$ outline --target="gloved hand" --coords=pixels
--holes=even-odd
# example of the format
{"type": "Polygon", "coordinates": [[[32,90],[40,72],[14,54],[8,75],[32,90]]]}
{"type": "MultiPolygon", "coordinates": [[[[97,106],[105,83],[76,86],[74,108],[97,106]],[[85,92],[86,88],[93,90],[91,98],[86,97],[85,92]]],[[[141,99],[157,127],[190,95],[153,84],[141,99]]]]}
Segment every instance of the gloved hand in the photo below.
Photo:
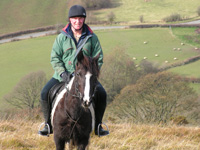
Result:
{"type": "Polygon", "coordinates": [[[70,80],[70,73],[66,72],[63,72],[61,75],[62,81],[68,84],[70,80]]]}

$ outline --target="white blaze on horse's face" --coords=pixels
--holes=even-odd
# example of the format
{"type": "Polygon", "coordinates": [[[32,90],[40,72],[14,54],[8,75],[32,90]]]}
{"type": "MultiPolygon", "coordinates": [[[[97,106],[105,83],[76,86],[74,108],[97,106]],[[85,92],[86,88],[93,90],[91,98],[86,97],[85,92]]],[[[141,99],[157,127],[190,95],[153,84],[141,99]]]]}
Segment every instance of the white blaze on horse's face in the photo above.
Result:
{"type": "Polygon", "coordinates": [[[84,104],[85,106],[89,106],[90,104],[90,79],[92,75],[90,72],[87,72],[85,76],[85,80],[86,78],[85,82],[84,97],[83,98],[84,104]]]}

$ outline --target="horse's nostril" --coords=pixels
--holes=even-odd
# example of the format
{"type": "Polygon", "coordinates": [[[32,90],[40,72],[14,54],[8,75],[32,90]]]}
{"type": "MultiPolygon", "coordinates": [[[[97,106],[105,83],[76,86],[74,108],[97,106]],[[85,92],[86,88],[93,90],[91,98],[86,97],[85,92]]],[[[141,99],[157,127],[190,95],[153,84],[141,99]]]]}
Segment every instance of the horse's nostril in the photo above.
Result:
{"type": "Polygon", "coordinates": [[[90,102],[86,101],[84,101],[83,104],[84,108],[85,106],[86,108],[90,106],[90,102]]]}

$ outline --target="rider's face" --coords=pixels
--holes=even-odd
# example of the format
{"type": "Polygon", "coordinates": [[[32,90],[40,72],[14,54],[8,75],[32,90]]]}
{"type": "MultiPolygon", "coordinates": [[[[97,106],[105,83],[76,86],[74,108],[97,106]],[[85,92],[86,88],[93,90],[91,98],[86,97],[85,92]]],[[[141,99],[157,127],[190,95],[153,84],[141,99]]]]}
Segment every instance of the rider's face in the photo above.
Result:
{"type": "Polygon", "coordinates": [[[82,27],[84,23],[85,19],[84,17],[72,17],[74,18],[69,18],[72,26],[75,30],[80,30],[82,27]]]}

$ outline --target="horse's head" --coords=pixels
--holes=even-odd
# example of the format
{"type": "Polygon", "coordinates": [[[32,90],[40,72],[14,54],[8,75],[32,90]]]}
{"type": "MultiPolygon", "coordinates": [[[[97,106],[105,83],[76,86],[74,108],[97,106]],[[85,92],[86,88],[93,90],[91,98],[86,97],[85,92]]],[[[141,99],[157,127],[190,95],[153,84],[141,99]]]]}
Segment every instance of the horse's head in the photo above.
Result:
{"type": "Polygon", "coordinates": [[[89,107],[93,99],[95,92],[96,87],[98,83],[99,69],[98,64],[98,60],[99,56],[97,56],[94,58],[89,57],[85,56],[81,51],[77,57],[77,61],[75,73],[75,82],[79,83],[77,87],[80,93],[83,107],[89,107]]]}

